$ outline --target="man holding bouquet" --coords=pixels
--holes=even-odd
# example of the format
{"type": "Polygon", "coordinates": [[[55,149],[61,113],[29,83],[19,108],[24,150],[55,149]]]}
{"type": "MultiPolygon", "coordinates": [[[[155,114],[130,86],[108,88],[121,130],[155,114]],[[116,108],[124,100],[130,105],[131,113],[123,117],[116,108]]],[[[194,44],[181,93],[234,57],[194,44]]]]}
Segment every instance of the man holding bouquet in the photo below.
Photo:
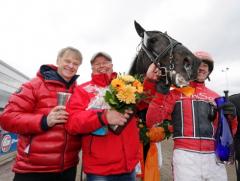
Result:
{"type": "Polygon", "coordinates": [[[66,127],[69,132],[73,134],[82,134],[83,171],[87,174],[87,181],[91,181],[100,179],[104,180],[127,181],[134,181],[136,177],[135,172],[135,167],[139,160],[139,137],[137,125],[137,117],[130,115],[134,113],[129,108],[122,112],[117,111],[109,106],[106,102],[104,98],[106,91],[109,90],[109,86],[112,80],[118,76],[113,70],[112,58],[107,54],[103,52],[97,52],[91,60],[92,74],[92,79],[76,88],[74,94],[72,95],[67,109],[69,113],[69,119],[66,127]],[[126,125],[119,135],[108,129],[110,125],[120,125],[118,126],[126,125]],[[101,127],[105,127],[107,131],[104,135],[97,135],[93,133],[101,127]]]}

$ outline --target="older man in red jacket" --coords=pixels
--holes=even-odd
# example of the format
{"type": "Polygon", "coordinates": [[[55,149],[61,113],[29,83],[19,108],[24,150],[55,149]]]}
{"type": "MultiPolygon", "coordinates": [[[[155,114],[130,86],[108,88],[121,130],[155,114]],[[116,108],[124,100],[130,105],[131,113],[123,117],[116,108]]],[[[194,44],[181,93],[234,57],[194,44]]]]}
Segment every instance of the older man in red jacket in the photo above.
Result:
{"type": "Polygon", "coordinates": [[[111,131],[104,135],[97,135],[92,133],[103,126],[114,125],[121,125],[125,124],[129,116],[128,113],[122,114],[114,110],[111,110],[108,104],[104,100],[103,96],[109,85],[112,79],[116,77],[116,73],[113,72],[112,58],[104,52],[100,52],[93,56],[91,61],[92,69],[92,80],[85,83],[76,88],[74,93],[70,101],[69,106],[67,109],[70,113],[68,122],[66,124],[68,131],[74,134],[82,134],[83,169],[87,176],[87,181],[102,180],[113,180],[117,181],[126,180],[131,181],[135,180],[135,174],[134,169],[139,160],[139,139],[136,116],[131,118],[131,119],[120,134],[115,134],[111,131]]]}
{"type": "Polygon", "coordinates": [[[9,101],[0,118],[0,125],[5,130],[19,134],[16,162],[13,167],[15,174],[14,181],[75,181],[76,171],[76,166],[78,162],[78,154],[81,147],[79,136],[73,136],[68,134],[65,129],[64,124],[68,118],[68,114],[65,109],[65,106],[57,106],[57,92],[66,92],[73,93],[78,75],[76,75],[78,68],[82,62],[82,55],[76,48],[68,47],[61,50],[58,55],[57,62],[57,67],[53,65],[42,65],[36,77],[29,82],[23,84],[19,90],[10,97],[9,101]]]}

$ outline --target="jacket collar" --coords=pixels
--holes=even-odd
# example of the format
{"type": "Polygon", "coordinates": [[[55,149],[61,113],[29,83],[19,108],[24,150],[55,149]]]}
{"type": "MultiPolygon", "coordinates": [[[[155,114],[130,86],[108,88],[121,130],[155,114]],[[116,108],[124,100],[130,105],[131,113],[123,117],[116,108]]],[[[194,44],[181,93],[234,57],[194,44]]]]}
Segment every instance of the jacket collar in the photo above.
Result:
{"type": "Polygon", "coordinates": [[[195,81],[191,82],[190,81],[190,86],[195,87],[205,87],[205,83],[204,82],[200,82],[195,81]]]}
{"type": "Polygon", "coordinates": [[[116,78],[117,77],[117,73],[113,72],[110,76],[107,74],[92,74],[92,82],[97,85],[101,87],[103,87],[107,86],[111,83],[112,79],[116,78]]]}
{"type": "Polygon", "coordinates": [[[64,83],[68,89],[73,83],[74,83],[79,76],[80,75],[74,75],[70,81],[68,82],[63,79],[58,73],[57,71],[57,67],[54,65],[42,65],[40,68],[39,73],[38,71],[37,76],[43,77],[44,80],[51,81],[56,81],[64,83]]]}

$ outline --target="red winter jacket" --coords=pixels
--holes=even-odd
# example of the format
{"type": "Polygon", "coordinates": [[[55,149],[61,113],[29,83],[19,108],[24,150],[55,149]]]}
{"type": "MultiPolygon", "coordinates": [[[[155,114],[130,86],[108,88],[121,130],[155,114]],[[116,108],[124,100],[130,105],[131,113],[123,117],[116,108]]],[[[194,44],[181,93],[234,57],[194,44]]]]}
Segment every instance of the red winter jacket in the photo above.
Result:
{"type": "Polygon", "coordinates": [[[168,95],[157,94],[153,99],[149,106],[147,114],[147,123],[148,127],[152,127],[155,123],[160,122],[165,119],[173,120],[173,127],[174,131],[173,135],[174,143],[174,148],[194,151],[199,152],[214,152],[214,137],[217,120],[217,118],[214,120],[210,120],[212,107],[212,102],[214,105],[214,99],[219,96],[219,95],[207,88],[203,83],[191,82],[191,86],[195,88],[194,94],[188,97],[176,90],[172,90],[168,95]]]}
{"type": "MultiPolygon", "coordinates": [[[[110,83],[111,79],[109,79],[107,75],[103,74],[93,75],[92,80],[77,87],[70,100],[70,102],[67,108],[70,114],[68,122],[66,126],[69,132],[75,134],[83,134],[82,138],[83,166],[84,172],[101,175],[106,175],[128,173],[133,171],[139,159],[139,135],[136,120],[134,116],[119,135],[116,135],[110,131],[104,136],[97,136],[90,133],[103,126],[98,118],[97,112],[101,112],[108,107],[103,100],[104,91],[110,83]]],[[[103,122],[107,124],[106,116],[102,116],[103,122]]]]}
{"type": "Polygon", "coordinates": [[[78,164],[78,154],[81,147],[80,136],[72,136],[67,133],[63,124],[59,124],[45,131],[41,127],[42,123],[42,119],[48,115],[51,109],[57,105],[57,97],[56,93],[59,91],[65,91],[72,93],[75,86],[76,75],[68,84],[56,73],[57,67],[50,65],[42,65],[37,75],[37,77],[22,85],[18,92],[15,93],[10,97],[9,102],[5,108],[0,118],[0,125],[5,130],[19,134],[16,161],[12,171],[19,173],[42,172],[60,172],[78,164]]]}

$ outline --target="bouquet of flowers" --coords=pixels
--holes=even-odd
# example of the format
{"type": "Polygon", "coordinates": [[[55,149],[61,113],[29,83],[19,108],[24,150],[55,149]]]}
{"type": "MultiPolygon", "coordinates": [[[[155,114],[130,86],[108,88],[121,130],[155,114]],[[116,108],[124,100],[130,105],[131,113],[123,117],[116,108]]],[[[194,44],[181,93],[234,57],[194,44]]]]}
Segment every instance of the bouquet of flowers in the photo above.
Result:
{"type": "MultiPolygon", "coordinates": [[[[106,92],[104,96],[105,101],[109,104],[110,107],[122,113],[127,109],[130,109],[135,110],[136,104],[138,103],[146,97],[143,91],[143,86],[139,78],[130,75],[120,74],[116,77],[116,78],[112,80],[108,90],[106,92]]],[[[109,127],[116,133],[120,133],[123,127],[121,126],[113,125],[109,127]]]]}
{"type": "Polygon", "coordinates": [[[169,139],[171,136],[173,132],[172,122],[169,120],[166,119],[161,123],[156,124],[156,126],[151,128],[147,128],[145,124],[140,120],[138,124],[138,126],[140,130],[140,139],[143,143],[143,145],[145,145],[149,143],[150,141],[155,142],[163,141],[165,139],[169,139]]]}

